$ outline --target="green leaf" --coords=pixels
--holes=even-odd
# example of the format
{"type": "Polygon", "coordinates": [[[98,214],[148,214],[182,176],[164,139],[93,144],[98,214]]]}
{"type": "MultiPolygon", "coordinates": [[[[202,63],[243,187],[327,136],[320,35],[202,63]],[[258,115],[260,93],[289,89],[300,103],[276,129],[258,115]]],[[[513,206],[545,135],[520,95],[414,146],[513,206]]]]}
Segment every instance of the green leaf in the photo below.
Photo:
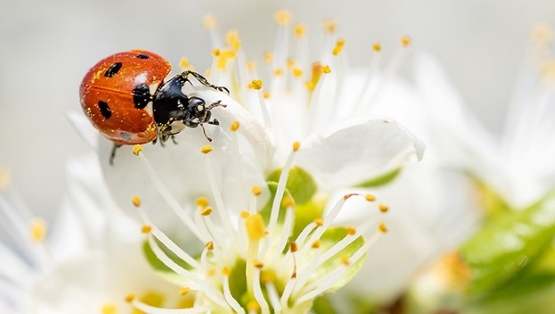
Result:
{"type": "Polygon", "coordinates": [[[545,250],[551,246],[555,232],[555,194],[552,194],[525,210],[511,213],[502,216],[493,221],[463,245],[460,252],[471,273],[471,278],[468,288],[469,295],[478,295],[490,292],[506,283],[517,275],[539,257],[545,250]]]}
{"type": "MultiPolygon", "coordinates": [[[[299,167],[293,167],[289,172],[286,188],[290,192],[294,199],[297,204],[303,204],[311,200],[314,195],[317,191],[317,185],[311,174],[299,167]]],[[[279,178],[281,174],[281,169],[277,169],[270,174],[267,178],[267,181],[274,182],[279,182],[279,178]]]]}
{"type": "Polygon", "coordinates": [[[377,187],[385,185],[392,182],[394,180],[398,177],[401,172],[402,168],[397,168],[383,174],[377,177],[375,177],[355,185],[357,187],[366,188],[377,187]]]}

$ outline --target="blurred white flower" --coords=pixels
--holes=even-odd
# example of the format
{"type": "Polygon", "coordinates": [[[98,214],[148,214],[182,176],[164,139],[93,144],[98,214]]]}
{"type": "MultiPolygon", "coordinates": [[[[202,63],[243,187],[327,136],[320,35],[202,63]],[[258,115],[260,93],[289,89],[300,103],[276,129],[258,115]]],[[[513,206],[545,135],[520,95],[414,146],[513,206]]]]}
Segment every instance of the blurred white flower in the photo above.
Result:
{"type": "Polygon", "coordinates": [[[158,306],[178,307],[190,306],[185,298],[179,296],[178,287],[161,279],[151,270],[142,253],[142,239],[137,231],[140,227],[117,212],[102,181],[100,169],[96,157],[92,156],[71,161],[68,166],[68,191],[58,220],[52,225],[47,225],[46,221],[36,217],[22,204],[13,188],[6,184],[0,195],[0,211],[3,230],[0,248],[0,309],[2,313],[35,313],[39,314],[62,313],[86,313],[97,314],[132,313],[133,308],[126,304],[124,298],[127,293],[135,293],[140,300],[158,306]]]}
{"type": "Polygon", "coordinates": [[[538,200],[555,187],[555,174],[553,164],[555,157],[555,143],[552,138],[555,124],[555,110],[553,96],[553,84],[549,82],[549,62],[545,60],[538,60],[532,57],[519,80],[514,99],[506,116],[506,122],[501,134],[494,134],[464,107],[461,100],[441,69],[431,58],[424,56],[417,63],[417,83],[422,94],[426,111],[429,116],[431,125],[436,130],[433,139],[445,153],[443,158],[454,166],[469,172],[493,187],[512,207],[522,208],[538,200]]]}

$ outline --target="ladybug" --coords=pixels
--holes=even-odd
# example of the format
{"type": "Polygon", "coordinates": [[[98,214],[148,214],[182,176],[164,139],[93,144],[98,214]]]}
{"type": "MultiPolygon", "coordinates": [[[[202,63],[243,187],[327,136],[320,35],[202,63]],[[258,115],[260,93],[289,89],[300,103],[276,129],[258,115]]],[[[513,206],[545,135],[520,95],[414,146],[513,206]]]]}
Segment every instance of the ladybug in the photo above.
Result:
{"type": "Polygon", "coordinates": [[[229,94],[227,87],[212,85],[205,77],[193,71],[185,71],[165,81],[172,68],[166,59],[152,52],[141,50],[131,50],[110,55],[97,63],[85,74],[80,87],[80,98],[81,106],[91,122],[103,135],[114,143],[109,163],[113,164],[117,148],[126,145],[142,144],[159,141],[162,145],[170,138],[175,142],[174,136],[186,127],[195,128],[200,126],[207,140],[212,141],[206,134],[203,124],[220,125],[217,119],[211,119],[211,110],[217,107],[226,107],[219,101],[207,105],[201,97],[185,95],[183,88],[186,83],[192,84],[191,77],[204,86],[229,94]]]}

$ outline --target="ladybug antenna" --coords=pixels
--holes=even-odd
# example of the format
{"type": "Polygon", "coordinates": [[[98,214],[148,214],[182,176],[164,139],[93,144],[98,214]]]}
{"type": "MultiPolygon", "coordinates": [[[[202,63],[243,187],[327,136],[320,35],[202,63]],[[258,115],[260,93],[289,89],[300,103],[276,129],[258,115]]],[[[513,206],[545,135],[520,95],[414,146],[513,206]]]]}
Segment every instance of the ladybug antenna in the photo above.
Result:
{"type": "Polygon", "coordinates": [[[214,141],[213,140],[213,139],[208,136],[204,127],[204,124],[202,123],[201,122],[200,126],[206,139],[210,142],[214,141]]]}

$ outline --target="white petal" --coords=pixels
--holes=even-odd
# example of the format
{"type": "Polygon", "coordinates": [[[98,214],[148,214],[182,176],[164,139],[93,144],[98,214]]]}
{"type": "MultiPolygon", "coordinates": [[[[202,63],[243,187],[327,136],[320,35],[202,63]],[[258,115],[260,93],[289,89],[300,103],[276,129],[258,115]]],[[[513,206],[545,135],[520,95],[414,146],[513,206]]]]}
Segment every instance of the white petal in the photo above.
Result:
{"type": "MultiPolygon", "coordinates": [[[[208,91],[201,91],[197,93],[208,103],[221,99],[228,107],[215,109],[211,112],[220,122],[220,127],[206,125],[207,132],[213,139],[212,145],[215,150],[208,155],[200,153],[200,147],[209,143],[203,135],[201,129],[186,128],[176,136],[177,146],[169,141],[164,149],[158,145],[145,145],[143,153],[164,185],[184,209],[191,209],[194,205],[194,199],[200,196],[209,197],[214,205],[210,186],[209,175],[206,168],[206,159],[210,157],[216,184],[223,195],[225,205],[239,210],[247,207],[250,188],[254,185],[265,186],[263,171],[271,159],[272,146],[265,130],[237,103],[225,95],[208,91]],[[229,131],[230,124],[236,120],[240,122],[240,128],[236,135],[229,131]],[[239,155],[235,151],[235,136],[239,137],[239,155]]],[[[182,223],[171,213],[170,208],[155,188],[141,160],[132,154],[130,145],[119,149],[113,166],[108,164],[108,157],[112,143],[102,139],[99,152],[106,180],[110,190],[118,204],[129,213],[136,215],[137,211],[130,202],[132,196],[139,195],[143,201],[143,207],[154,223],[163,229],[184,230],[182,223]]]]}
{"type": "Polygon", "coordinates": [[[313,137],[303,144],[298,156],[298,164],[315,176],[319,184],[328,188],[349,186],[354,185],[375,177],[388,171],[403,166],[406,162],[421,158],[423,151],[423,145],[413,136],[395,122],[383,120],[371,120],[366,122],[344,127],[325,135],[320,135],[313,137]]]}
{"type": "Polygon", "coordinates": [[[80,136],[91,148],[96,149],[98,144],[97,136],[98,132],[84,114],[80,112],[71,111],[66,114],[67,119],[77,132],[80,136]]]}

